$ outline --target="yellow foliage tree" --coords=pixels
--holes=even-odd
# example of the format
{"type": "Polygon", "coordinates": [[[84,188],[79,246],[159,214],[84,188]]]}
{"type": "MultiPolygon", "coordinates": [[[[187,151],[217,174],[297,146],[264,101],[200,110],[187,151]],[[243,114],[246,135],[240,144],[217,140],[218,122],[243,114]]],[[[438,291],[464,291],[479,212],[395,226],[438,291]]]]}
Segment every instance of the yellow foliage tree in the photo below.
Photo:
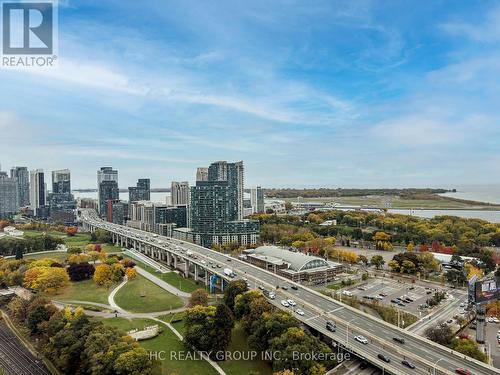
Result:
{"type": "Polygon", "coordinates": [[[39,291],[47,293],[54,293],[59,289],[67,285],[69,281],[69,276],[65,269],[60,267],[36,267],[28,270],[25,274],[24,283],[26,287],[39,291]]]}
{"type": "Polygon", "coordinates": [[[136,278],[137,276],[137,271],[133,268],[127,268],[125,272],[127,277],[127,279],[131,280],[136,278]]]}
{"type": "Polygon", "coordinates": [[[480,278],[484,277],[484,273],[483,270],[480,269],[469,263],[465,264],[465,266],[467,273],[467,278],[469,281],[472,277],[476,276],[479,278],[480,278]]]}
{"type": "Polygon", "coordinates": [[[106,286],[107,286],[111,285],[112,281],[112,269],[110,265],[106,264],[100,264],[96,266],[95,271],[93,277],[94,282],[99,285],[106,286]]]}

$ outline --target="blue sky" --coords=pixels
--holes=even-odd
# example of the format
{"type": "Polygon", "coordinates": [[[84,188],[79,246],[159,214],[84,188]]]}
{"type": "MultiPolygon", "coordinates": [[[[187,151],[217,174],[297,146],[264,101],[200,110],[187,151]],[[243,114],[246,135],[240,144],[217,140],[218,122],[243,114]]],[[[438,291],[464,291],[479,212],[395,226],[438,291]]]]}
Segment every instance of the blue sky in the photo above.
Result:
{"type": "Polygon", "coordinates": [[[0,162],[4,170],[16,165],[47,169],[71,168],[75,187],[94,187],[98,166],[110,165],[120,170],[120,187],[132,185],[137,178],[151,177],[153,187],[169,186],[171,180],[194,180],[196,167],[218,160],[245,160],[247,186],[294,187],[452,186],[474,183],[500,183],[500,5],[494,1],[166,1],[65,1],[59,5],[59,67],[52,70],[0,71],[0,162]]]}

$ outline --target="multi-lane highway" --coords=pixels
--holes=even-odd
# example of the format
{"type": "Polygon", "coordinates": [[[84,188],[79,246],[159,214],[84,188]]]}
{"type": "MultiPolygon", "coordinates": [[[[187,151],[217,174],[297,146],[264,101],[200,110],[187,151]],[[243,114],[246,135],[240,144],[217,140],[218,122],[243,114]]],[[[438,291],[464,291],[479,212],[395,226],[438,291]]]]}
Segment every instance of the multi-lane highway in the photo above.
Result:
{"type": "Polygon", "coordinates": [[[293,299],[297,304],[296,308],[303,310],[305,315],[299,315],[290,310],[295,317],[306,325],[316,330],[370,362],[378,366],[388,373],[398,374],[455,374],[458,368],[465,369],[474,375],[500,374],[499,370],[413,334],[332,299],[304,286],[297,284],[277,275],[221,253],[187,242],[155,235],[151,233],[101,221],[93,210],[81,210],[81,218],[88,227],[104,229],[120,236],[159,250],[176,253],[187,260],[186,250],[189,250],[197,256],[195,263],[206,267],[208,271],[227,279],[222,270],[229,267],[237,274],[237,278],[246,278],[252,287],[262,287],[276,292],[276,299],[269,301],[279,308],[287,309],[279,302],[283,299],[293,299]],[[335,332],[331,332],[326,329],[326,320],[336,321],[337,328],[335,332]],[[360,334],[369,342],[364,344],[353,339],[360,334]],[[415,365],[413,370],[401,363],[406,360],[415,365]],[[382,361],[377,355],[384,354],[391,362],[382,361]],[[395,337],[404,338],[404,345],[395,341],[395,337]],[[221,266],[210,269],[208,262],[221,266]],[[298,290],[290,288],[293,284],[298,290]],[[288,287],[285,291],[282,286],[288,287]]]}

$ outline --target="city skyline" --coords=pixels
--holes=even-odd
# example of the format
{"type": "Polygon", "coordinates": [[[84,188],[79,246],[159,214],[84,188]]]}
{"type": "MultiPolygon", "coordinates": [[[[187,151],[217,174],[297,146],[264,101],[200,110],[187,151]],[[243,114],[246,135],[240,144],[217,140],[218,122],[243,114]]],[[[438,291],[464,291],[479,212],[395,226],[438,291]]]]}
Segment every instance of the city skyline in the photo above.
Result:
{"type": "Polygon", "coordinates": [[[500,8],[492,1],[440,3],[411,3],[412,13],[405,10],[410,5],[360,1],[287,6],[280,3],[255,2],[250,6],[237,6],[229,2],[206,4],[152,2],[146,7],[131,2],[65,2],[59,6],[59,67],[51,71],[0,71],[1,82],[0,129],[3,138],[2,161],[6,166],[39,164],[49,171],[67,167],[75,171],[73,184],[76,189],[93,187],[94,171],[99,165],[112,165],[121,171],[122,187],[132,186],[139,175],[147,175],[155,186],[168,186],[170,179],[194,182],[193,170],[209,160],[246,160],[248,186],[279,187],[370,187],[437,186],[450,187],[464,182],[499,183],[497,168],[500,162],[498,114],[496,108],[499,86],[498,78],[499,56],[496,49],[500,36],[496,27],[500,8]],[[21,142],[30,151],[21,155],[17,149],[21,142]],[[136,25],[133,17],[142,17],[150,21],[136,25]],[[61,165],[61,157],[69,163],[61,165]]]}

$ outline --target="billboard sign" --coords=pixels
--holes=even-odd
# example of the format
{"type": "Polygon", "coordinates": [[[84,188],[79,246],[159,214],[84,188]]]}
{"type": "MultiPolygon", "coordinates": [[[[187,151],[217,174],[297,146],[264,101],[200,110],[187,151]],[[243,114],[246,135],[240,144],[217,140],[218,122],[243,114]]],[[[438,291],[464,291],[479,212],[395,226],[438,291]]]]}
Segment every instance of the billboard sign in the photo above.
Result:
{"type": "Polygon", "coordinates": [[[490,278],[480,281],[476,281],[475,286],[475,301],[477,304],[493,302],[500,299],[500,277],[493,277],[495,278],[490,278]]]}

